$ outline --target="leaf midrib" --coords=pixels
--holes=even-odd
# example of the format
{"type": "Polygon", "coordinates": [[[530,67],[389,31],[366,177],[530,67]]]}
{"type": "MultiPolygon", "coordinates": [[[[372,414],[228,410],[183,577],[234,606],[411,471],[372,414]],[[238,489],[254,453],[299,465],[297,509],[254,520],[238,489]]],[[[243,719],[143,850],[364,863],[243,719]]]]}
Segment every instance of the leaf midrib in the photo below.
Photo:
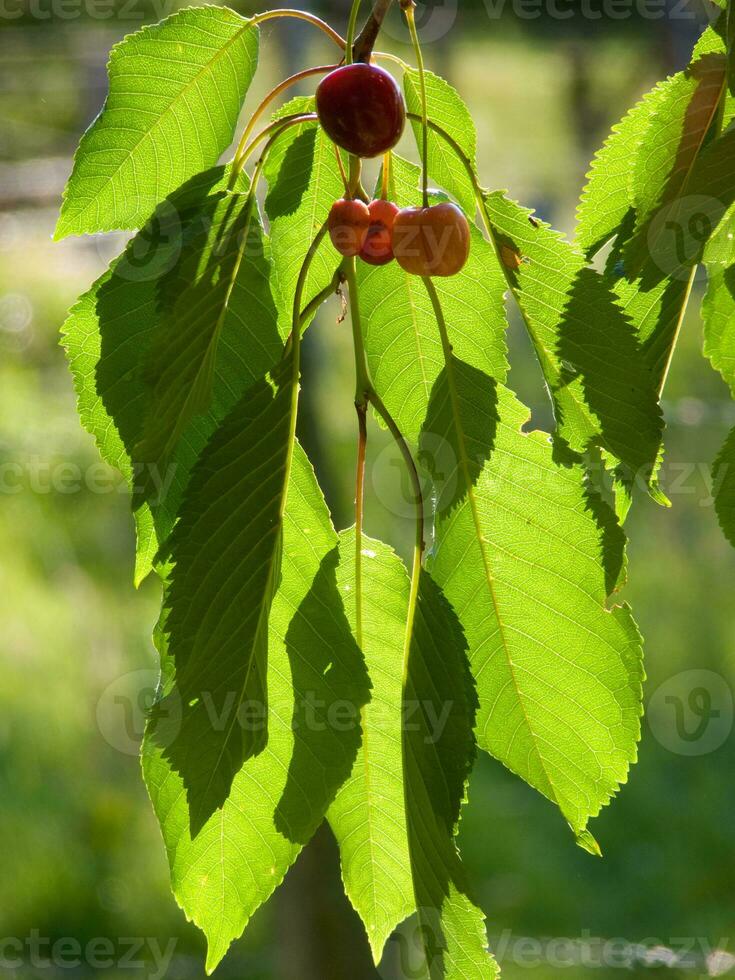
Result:
{"type": "Polygon", "coordinates": [[[535,752],[554,798],[554,802],[564,811],[551,777],[536,741],[536,735],[529,719],[519,685],[504,624],[501,615],[487,545],[482,526],[470,471],[458,402],[458,397],[451,352],[445,349],[445,358],[453,419],[457,433],[460,459],[475,530],[475,535],[482,560],[485,577],[498,624],[498,629],[516,696],[535,752]]]}

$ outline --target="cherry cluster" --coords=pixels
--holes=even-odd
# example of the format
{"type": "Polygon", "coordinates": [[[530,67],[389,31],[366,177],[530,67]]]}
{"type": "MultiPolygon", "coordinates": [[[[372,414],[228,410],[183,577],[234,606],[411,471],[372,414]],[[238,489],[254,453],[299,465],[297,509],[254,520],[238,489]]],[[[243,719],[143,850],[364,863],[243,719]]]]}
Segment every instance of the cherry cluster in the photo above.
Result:
{"type": "MultiPolygon", "coordinates": [[[[467,261],[470,244],[470,231],[467,218],[455,204],[444,202],[430,206],[401,208],[382,197],[368,202],[348,192],[348,196],[333,203],[328,220],[330,239],[339,253],[349,257],[358,256],[371,265],[382,265],[395,259],[406,272],[421,276],[451,276],[460,271],[467,261]]],[[[328,74],[319,84],[316,94],[317,113],[322,127],[335,144],[356,157],[369,158],[388,153],[398,142],[404,129],[406,113],[403,97],[393,77],[379,66],[363,63],[340,66],[328,74]]]]}

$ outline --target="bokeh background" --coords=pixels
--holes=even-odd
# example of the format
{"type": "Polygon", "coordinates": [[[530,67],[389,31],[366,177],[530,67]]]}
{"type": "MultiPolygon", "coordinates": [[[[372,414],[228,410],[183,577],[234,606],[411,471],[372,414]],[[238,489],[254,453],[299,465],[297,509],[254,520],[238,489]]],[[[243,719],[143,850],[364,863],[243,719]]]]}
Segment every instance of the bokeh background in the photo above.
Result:
{"type": "MultiPolygon", "coordinates": [[[[76,142],[105,99],[108,49],[123,35],[177,8],[172,0],[0,0],[0,977],[203,977],[203,939],[180,913],[169,891],[164,851],[140,775],[136,746],[156,664],[149,637],[159,602],[155,583],[133,590],[133,530],[122,480],[98,461],[95,446],[77,422],[72,386],[57,339],[66,309],[124,244],[121,235],[51,244],[60,195],[76,142]]],[[[592,825],[606,856],[596,860],[577,848],[556,810],[487,757],[479,760],[462,824],[460,844],[506,978],[704,977],[735,973],[735,740],[731,731],[735,654],[735,554],[722,539],[711,502],[709,466],[735,416],[724,386],[701,357],[700,282],[666,391],[667,453],[664,482],[674,506],[668,511],[640,499],[629,521],[631,579],[624,596],[633,606],[646,641],[648,714],[638,763],[619,796],[592,825]]],[[[568,232],[588,161],[614,121],[656,80],[684,65],[710,10],[676,0],[665,8],[653,0],[538,3],[521,0],[448,1],[418,8],[428,64],[459,88],[478,122],[480,171],[487,186],[502,187],[568,232]]],[[[390,958],[380,973],[370,964],[359,924],[342,896],[333,842],[325,830],[305,851],[284,886],[225,960],[218,976],[243,980],[344,980],[393,976],[390,958]]],[[[354,429],[348,332],[328,307],[308,335],[302,437],[314,454],[337,524],[351,524],[354,429]]],[[[264,26],[261,67],[248,106],[285,74],[331,57],[325,41],[308,27],[279,24],[264,26]]],[[[368,529],[401,546],[407,533],[390,449],[375,430],[369,478],[368,529]]],[[[541,379],[521,327],[512,319],[513,385],[532,408],[537,425],[548,426],[550,417],[541,379]]],[[[410,59],[404,32],[394,10],[380,45],[410,59]]],[[[311,5],[344,30],[349,3],[311,5]]]]}

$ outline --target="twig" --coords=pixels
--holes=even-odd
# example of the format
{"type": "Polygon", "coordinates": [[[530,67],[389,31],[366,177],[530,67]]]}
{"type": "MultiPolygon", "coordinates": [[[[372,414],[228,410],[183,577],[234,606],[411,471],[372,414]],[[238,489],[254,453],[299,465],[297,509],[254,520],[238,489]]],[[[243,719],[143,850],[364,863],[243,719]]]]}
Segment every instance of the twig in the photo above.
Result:
{"type": "Polygon", "coordinates": [[[362,29],[353,46],[353,62],[367,62],[370,58],[379,32],[384,19],[392,3],[392,0],[375,0],[372,12],[362,29]]]}

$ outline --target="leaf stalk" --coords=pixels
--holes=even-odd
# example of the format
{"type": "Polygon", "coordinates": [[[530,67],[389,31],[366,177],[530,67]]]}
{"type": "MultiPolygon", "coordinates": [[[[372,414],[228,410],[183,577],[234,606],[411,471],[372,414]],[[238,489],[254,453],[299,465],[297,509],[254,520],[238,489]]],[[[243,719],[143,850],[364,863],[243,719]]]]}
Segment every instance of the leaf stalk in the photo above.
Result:
{"type": "Polygon", "coordinates": [[[348,24],[348,28],[346,37],[345,58],[345,62],[348,64],[352,63],[354,57],[353,52],[356,29],[356,24],[361,2],[361,0],[353,0],[348,24]]]}
{"type": "Polygon", "coordinates": [[[422,111],[421,115],[422,133],[422,180],[423,202],[424,207],[428,207],[429,202],[428,193],[428,112],[424,60],[415,20],[415,0],[401,0],[401,7],[405,15],[415,54],[419,74],[422,111]]]}
{"type": "Polygon", "coordinates": [[[263,151],[263,158],[269,151],[272,144],[281,133],[292,126],[308,122],[317,121],[316,113],[305,113],[285,117],[274,121],[264,128],[250,143],[239,157],[233,160],[232,171],[228,189],[233,190],[239,176],[243,169],[245,164],[258,144],[272,134],[271,138],[263,151]]]}
{"type": "Polygon", "coordinates": [[[323,20],[315,15],[303,10],[287,8],[279,8],[254,15],[249,21],[253,24],[259,24],[273,19],[292,18],[303,20],[317,27],[334,41],[338,46],[344,50],[346,45],[345,39],[340,36],[332,27],[323,20]]]}
{"type": "Polygon", "coordinates": [[[257,122],[267,108],[278,96],[298,82],[310,77],[320,74],[326,74],[337,68],[337,64],[325,66],[318,66],[302,70],[288,77],[272,89],[263,99],[253,113],[243,132],[237,147],[234,158],[236,164],[243,154],[257,122]]]}

